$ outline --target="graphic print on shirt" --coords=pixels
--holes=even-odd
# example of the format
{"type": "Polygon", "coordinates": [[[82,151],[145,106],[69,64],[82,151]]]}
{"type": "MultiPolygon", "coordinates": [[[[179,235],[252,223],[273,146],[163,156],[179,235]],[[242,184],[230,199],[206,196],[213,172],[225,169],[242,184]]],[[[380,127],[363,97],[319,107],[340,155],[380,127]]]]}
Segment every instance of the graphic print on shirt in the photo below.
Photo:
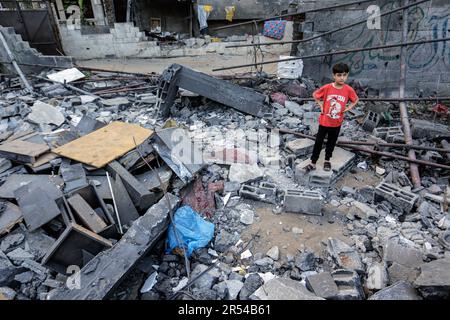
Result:
{"type": "Polygon", "coordinates": [[[336,119],[334,120],[340,119],[341,115],[342,106],[340,102],[339,101],[345,102],[345,97],[337,95],[329,95],[327,98],[328,102],[329,100],[330,106],[328,112],[326,115],[332,119],[336,119]]]}

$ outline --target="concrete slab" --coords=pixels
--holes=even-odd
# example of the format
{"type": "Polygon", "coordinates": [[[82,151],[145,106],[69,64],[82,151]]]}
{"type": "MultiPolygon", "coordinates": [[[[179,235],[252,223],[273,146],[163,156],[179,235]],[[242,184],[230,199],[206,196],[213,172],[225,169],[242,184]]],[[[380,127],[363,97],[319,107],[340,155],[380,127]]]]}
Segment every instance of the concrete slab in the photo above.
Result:
{"type": "Polygon", "coordinates": [[[309,291],[299,282],[291,279],[281,278],[276,278],[271,280],[270,280],[257,290],[250,296],[250,299],[255,300],[326,300],[322,298],[315,295],[309,291]]]}
{"type": "Polygon", "coordinates": [[[336,147],[333,153],[333,156],[331,160],[331,164],[332,170],[327,172],[323,170],[323,166],[325,158],[326,157],[323,149],[318,160],[316,170],[311,171],[308,173],[302,168],[306,167],[310,163],[309,159],[303,161],[296,165],[295,170],[295,177],[296,181],[309,187],[328,187],[330,183],[335,183],[352,165],[355,158],[355,154],[338,147],[336,147]]]}

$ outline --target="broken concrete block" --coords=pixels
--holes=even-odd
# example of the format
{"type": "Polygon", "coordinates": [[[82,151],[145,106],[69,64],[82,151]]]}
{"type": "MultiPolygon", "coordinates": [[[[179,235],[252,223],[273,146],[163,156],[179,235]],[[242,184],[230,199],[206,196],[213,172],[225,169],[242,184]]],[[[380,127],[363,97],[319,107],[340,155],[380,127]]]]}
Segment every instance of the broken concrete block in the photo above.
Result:
{"type": "Polygon", "coordinates": [[[24,241],[25,237],[22,233],[18,233],[14,234],[10,234],[3,238],[0,245],[0,250],[4,252],[5,253],[7,253],[19,245],[24,241]]]}
{"type": "Polygon", "coordinates": [[[413,283],[417,278],[419,276],[420,272],[419,268],[414,268],[402,265],[394,261],[388,269],[390,284],[393,284],[399,281],[405,281],[409,283],[413,283]]]}
{"type": "Polygon", "coordinates": [[[286,190],[284,198],[284,210],[287,212],[291,212],[316,215],[321,215],[321,211],[323,207],[323,198],[319,191],[313,190],[286,190]]]}
{"type": "Polygon", "coordinates": [[[423,139],[421,138],[431,139],[439,137],[450,137],[450,126],[432,122],[430,121],[419,119],[410,119],[412,136],[415,139],[423,139]]]}
{"type": "Polygon", "coordinates": [[[14,300],[14,299],[16,296],[16,292],[12,289],[8,287],[0,287],[0,301],[3,300],[14,300]]]}
{"type": "Polygon", "coordinates": [[[315,142],[313,140],[309,139],[295,139],[297,140],[293,140],[286,143],[286,147],[294,153],[295,155],[300,156],[308,155],[308,154],[312,153],[315,142]]]}
{"type": "Polygon", "coordinates": [[[367,205],[358,201],[353,201],[352,203],[352,207],[350,208],[349,213],[360,218],[368,221],[372,220],[376,220],[380,216],[379,215],[376,210],[373,209],[367,205]]]}
{"type": "Polygon", "coordinates": [[[414,283],[414,285],[420,292],[422,296],[426,299],[448,299],[450,296],[450,258],[443,258],[445,259],[440,259],[427,263],[420,265],[421,273],[414,283]]]}
{"type": "Polygon", "coordinates": [[[419,267],[423,262],[422,256],[422,252],[414,247],[413,245],[406,242],[397,237],[392,237],[386,241],[383,252],[384,252],[383,260],[388,263],[395,262],[401,265],[411,268],[419,267]]]}
{"type": "Polygon", "coordinates": [[[386,182],[381,182],[375,189],[375,194],[380,198],[388,201],[397,208],[406,213],[410,213],[415,204],[419,197],[419,196],[412,193],[404,190],[392,184],[384,183],[386,182]]]}
{"type": "Polygon", "coordinates": [[[383,289],[377,292],[367,300],[423,300],[417,293],[413,286],[409,283],[404,281],[399,281],[390,286],[383,289]]]}
{"type": "MultiPolygon", "coordinates": [[[[193,285],[193,288],[204,290],[207,289],[211,289],[214,284],[219,278],[221,274],[217,268],[212,268],[212,269],[203,274],[193,285]]],[[[202,264],[198,264],[194,269],[191,274],[191,278],[195,278],[196,277],[207,269],[208,269],[208,266],[202,264]]]]}
{"type": "Polygon", "coordinates": [[[291,113],[300,118],[302,118],[303,117],[304,111],[302,107],[298,104],[297,103],[292,101],[286,100],[285,102],[285,106],[291,113]]]}
{"type": "Polygon", "coordinates": [[[113,288],[115,288],[120,280],[124,277],[143,255],[155,244],[160,237],[167,229],[169,221],[169,210],[173,211],[178,205],[181,199],[169,193],[167,194],[171,208],[168,207],[168,203],[166,198],[162,198],[159,202],[148,209],[146,213],[133,223],[131,227],[113,247],[97,255],[84,266],[81,271],[82,280],[80,289],[72,289],[66,288],[58,289],[48,297],[51,300],[97,300],[106,298],[113,288]]]}
{"type": "Polygon", "coordinates": [[[11,284],[14,279],[15,275],[19,274],[19,273],[23,272],[23,268],[15,267],[8,258],[1,250],[0,252],[0,287],[3,286],[7,286],[11,284]]]}
{"type": "Polygon", "coordinates": [[[254,292],[250,297],[250,299],[255,300],[324,300],[324,299],[315,295],[309,291],[299,282],[291,279],[283,278],[275,278],[267,282],[261,287],[254,292]]]}
{"type": "Polygon", "coordinates": [[[328,238],[327,246],[327,250],[330,255],[338,266],[343,269],[350,269],[355,270],[360,273],[364,273],[365,269],[360,257],[356,250],[342,241],[338,239],[332,238],[328,238]]]}
{"type": "Polygon", "coordinates": [[[300,253],[295,257],[294,265],[301,271],[310,271],[315,269],[315,256],[313,252],[309,251],[305,251],[300,253]]]}
{"type": "Polygon", "coordinates": [[[248,300],[251,295],[260,287],[264,284],[264,280],[261,278],[259,274],[255,273],[253,273],[248,276],[245,280],[244,285],[239,294],[239,299],[242,300],[248,300]]]}
{"type": "Polygon", "coordinates": [[[224,229],[221,229],[217,235],[215,239],[214,245],[214,249],[220,252],[225,252],[228,248],[236,243],[239,239],[239,235],[229,233],[229,232],[224,229]]]}
{"type": "Polygon", "coordinates": [[[280,252],[278,246],[275,246],[270,249],[269,250],[266,254],[269,257],[273,260],[276,261],[279,259],[280,252]]]}
{"type": "Polygon", "coordinates": [[[336,299],[339,293],[339,290],[333,278],[329,272],[322,272],[317,274],[311,275],[306,277],[306,284],[307,288],[316,294],[316,295],[325,299],[336,299]]]}
{"type": "Polygon", "coordinates": [[[244,284],[242,281],[236,280],[227,280],[225,281],[227,289],[227,294],[226,298],[229,300],[236,300],[237,297],[244,284]]]}
{"type": "Polygon", "coordinates": [[[256,165],[241,164],[237,163],[233,163],[230,167],[228,178],[231,181],[242,183],[262,177],[264,173],[262,169],[261,169],[255,164],[256,165]]]}
{"type": "Polygon", "coordinates": [[[251,210],[247,209],[244,209],[240,210],[240,222],[246,225],[250,225],[253,224],[254,218],[254,212],[251,210]]]}
{"type": "Polygon", "coordinates": [[[370,290],[379,290],[384,288],[388,285],[389,279],[385,263],[381,263],[375,262],[369,266],[367,270],[366,287],[370,290]]]}
{"type": "Polygon", "coordinates": [[[33,259],[35,258],[34,255],[26,251],[21,248],[16,248],[16,249],[8,253],[7,256],[12,262],[16,264],[20,264],[24,261],[28,259],[34,260],[33,259]]]}
{"type": "Polygon", "coordinates": [[[59,126],[64,123],[65,119],[64,115],[56,108],[51,105],[42,102],[38,100],[34,104],[31,109],[32,111],[28,116],[28,120],[39,125],[48,124],[53,124],[59,126]]]}
{"type": "Polygon", "coordinates": [[[365,296],[358,273],[356,271],[348,269],[340,269],[332,272],[332,277],[338,287],[339,291],[337,298],[339,300],[361,300],[365,298],[365,296]]]}

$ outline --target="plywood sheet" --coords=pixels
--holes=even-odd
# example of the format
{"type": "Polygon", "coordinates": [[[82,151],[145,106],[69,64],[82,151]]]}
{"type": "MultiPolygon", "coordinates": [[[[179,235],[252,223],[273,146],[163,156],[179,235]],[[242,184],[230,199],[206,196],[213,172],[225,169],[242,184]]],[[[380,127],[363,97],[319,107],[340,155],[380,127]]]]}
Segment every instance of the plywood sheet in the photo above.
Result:
{"type": "Polygon", "coordinates": [[[100,168],[136,147],[133,138],[134,136],[137,146],[153,134],[152,130],[146,129],[134,124],[130,124],[116,121],[91,133],[53,150],[57,154],[95,167],[100,168]]]}

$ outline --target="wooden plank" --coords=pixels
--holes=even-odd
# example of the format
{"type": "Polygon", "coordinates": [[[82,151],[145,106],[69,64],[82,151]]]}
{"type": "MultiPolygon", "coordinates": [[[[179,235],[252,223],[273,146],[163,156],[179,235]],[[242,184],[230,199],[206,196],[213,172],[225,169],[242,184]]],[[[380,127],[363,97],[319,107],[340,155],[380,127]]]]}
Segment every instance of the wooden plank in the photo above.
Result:
{"type": "Polygon", "coordinates": [[[99,168],[100,168],[136,147],[133,138],[134,136],[137,146],[153,134],[152,130],[146,129],[136,125],[116,121],[91,133],[57,148],[53,152],[65,157],[99,168]]]}
{"type": "Polygon", "coordinates": [[[105,229],[107,225],[103,220],[89,205],[79,194],[75,194],[67,200],[69,204],[81,220],[85,226],[94,232],[98,233],[105,229]]]}
{"type": "Polygon", "coordinates": [[[50,148],[46,145],[33,143],[31,142],[19,140],[15,140],[13,141],[7,142],[0,145],[0,156],[8,159],[23,163],[32,163],[36,162],[36,158],[41,155],[50,150],[50,148]]]}
{"type": "Polygon", "coordinates": [[[70,289],[66,286],[54,290],[47,298],[50,300],[95,300],[106,299],[109,295],[121,282],[124,278],[133,268],[138,261],[149,252],[158,240],[161,235],[166,232],[169,222],[169,211],[174,211],[181,200],[174,195],[168,193],[170,209],[166,198],[162,198],[159,202],[150,208],[146,213],[133,223],[130,228],[114,246],[97,255],[84,266],[81,271],[82,279],[80,288],[70,289]]]}

